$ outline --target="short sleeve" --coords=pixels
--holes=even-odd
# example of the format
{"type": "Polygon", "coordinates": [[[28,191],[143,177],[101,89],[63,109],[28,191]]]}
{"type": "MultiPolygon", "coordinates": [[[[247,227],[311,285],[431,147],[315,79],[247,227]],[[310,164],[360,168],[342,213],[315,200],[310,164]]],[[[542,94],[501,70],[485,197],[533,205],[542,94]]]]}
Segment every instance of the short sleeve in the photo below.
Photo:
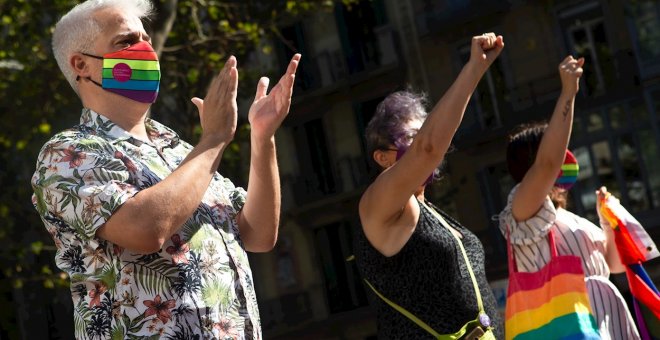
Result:
{"type": "Polygon", "coordinates": [[[513,188],[508,197],[507,205],[503,211],[499,214],[499,226],[501,231],[505,238],[507,237],[507,227],[509,232],[509,237],[512,244],[517,245],[529,245],[537,243],[544,239],[555,222],[556,218],[557,212],[551,200],[547,197],[536,215],[524,221],[516,221],[512,213],[512,202],[514,195],[518,188],[518,185],[513,188]]]}
{"type": "Polygon", "coordinates": [[[51,139],[42,149],[38,157],[37,168],[32,180],[35,206],[42,217],[49,216],[57,218],[75,230],[79,237],[85,240],[92,239],[97,231],[121,205],[138,192],[138,188],[128,183],[129,171],[120,158],[115,158],[113,149],[110,144],[97,138],[82,139],[60,134],[51,139]]]}
{"type": "Polygon", "coordinates": [[[246,191],[241,187],[236,186],[227,178],[223,178],[223,185],[229,194],[229,198],[236,213],[240,212],[245,204],[246,199],[247,195],[246,191]]]}

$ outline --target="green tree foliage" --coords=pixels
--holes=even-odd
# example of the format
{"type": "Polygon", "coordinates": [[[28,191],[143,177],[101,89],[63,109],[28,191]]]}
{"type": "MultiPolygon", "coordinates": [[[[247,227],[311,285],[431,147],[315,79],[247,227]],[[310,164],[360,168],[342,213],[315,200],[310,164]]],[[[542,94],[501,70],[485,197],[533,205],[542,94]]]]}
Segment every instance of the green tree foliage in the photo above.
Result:
{"type": "MultiPolygon", "coordinates": [[[[54,245],[32,206],[30,181],[35,165],[36,156],[44,142],[54,133],[77,124],[82,104],[59,71],[50,46],[53,28],[59,17],[80,1],[69,0],[0,0],[0,110],[2,117],[0,124],[0,246],[0,305],[10,306],[17,291],[31,291],[31,299],[45,303],[53,297],[54,288],[68,286],[68,277],[55,268],[53,261],[54,245]]],[[[282,0],[153,0],[158,13],[146,26],[161,57],[162,80],[160,97],[151,112],[154,118],[172,127],[190,142],[195,143],[200,131],[196,110],[189,100],[194,96],[204,97],[207,85],[230,54],[236,55],[239,61],[240,84],[239,95],[249,100],[253,95],[259,70],[250,69],[248,57],[255,52],[268,54],[279,35],[277,27],[294,21],[310,11],[334,8],[333,0],[288,1],[282,0]]],[[[249,129],[243,120],[234,143],[225,154],[220,170],[240,184],[246,184],[245,158],[249,129]]],[[[0,313],[0,327],[11,339],[19,335],[13,308],[1,308],[0,313]]],[[[269,76],[276,77],[282,70],[268,70],[269,76]]]]}

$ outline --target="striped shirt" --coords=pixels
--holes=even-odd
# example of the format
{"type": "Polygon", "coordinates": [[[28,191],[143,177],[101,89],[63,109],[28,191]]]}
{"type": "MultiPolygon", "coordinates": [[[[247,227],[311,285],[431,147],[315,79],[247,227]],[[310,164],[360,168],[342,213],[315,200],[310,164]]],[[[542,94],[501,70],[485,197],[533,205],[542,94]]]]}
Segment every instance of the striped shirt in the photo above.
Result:
{"type": "MultiPolygon", "coordinates": [[[[538,271],[550,261],[550,251],[547,239],[548,233],[551,228],[555,228],[555,241],[559,255],[573,255],[581,258],[585,275],[585,280],[592,308],[602,339],[620,339],[631,340],[640,338],[631,315],[625,302],[619,291],[609,280],[610,271],[606,261],[605,254],[606,237],[603,230],[589,221],[561,208],[556,209],[548,196],[536,215],[527,220],[518,222],[514,218],[511,210],[513,197],[518,187],[516,186],[509,195],[507,205],[499,216],[500,231],[506,238],[508,225],[510,241],[513,247],[518,270],[522,272],[531,272],[538,271]]],[[[609,227],[605,221],[601,221],[601,226],[609,227]]]]}

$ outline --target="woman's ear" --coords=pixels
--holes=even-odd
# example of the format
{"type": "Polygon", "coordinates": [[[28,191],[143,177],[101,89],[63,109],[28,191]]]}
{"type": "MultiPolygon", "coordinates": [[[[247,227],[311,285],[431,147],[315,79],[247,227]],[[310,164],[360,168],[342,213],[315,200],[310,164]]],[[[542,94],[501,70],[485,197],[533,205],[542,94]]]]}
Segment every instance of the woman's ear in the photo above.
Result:
{"type": "Polygon", "coordinates": [[[391,152],[389,152],[382,150],[375,150],[373,153],[373,158],[376,163],[382,168],[385,169],[393,165],[395,159],[392,159],[392,157],[391,152]]]}

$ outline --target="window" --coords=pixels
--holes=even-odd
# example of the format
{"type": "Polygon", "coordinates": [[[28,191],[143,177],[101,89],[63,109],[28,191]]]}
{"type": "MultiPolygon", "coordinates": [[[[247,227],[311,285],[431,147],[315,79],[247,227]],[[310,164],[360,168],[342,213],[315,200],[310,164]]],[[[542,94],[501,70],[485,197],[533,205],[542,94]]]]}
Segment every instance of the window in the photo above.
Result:
{"type": "Polygon", "coordinates": [[[507,256],[506,253],[506,243],[499,229],[499,220],[497,217],[507,204],[508,196],[511,190],[516,184],[513,179],[509,174],[506,161],[487,166],[478,171],[477,175],[480,191],[482,194],[482,200],[490,226],[486,230],[485,235],[480,235],[486,255],[486,266],[489,275],[506,271],[507,256]]]}
{"type": "Polygon", "coordinates": [[[338,4],[335,8],[335,16],[337,21],[337,25],[347,63],[349,73],[352,74],[358,73],[381,65],[382,53],[375,28],[386,24],[385,8],[382,0],[366,1],[365,0],[347,5],[343,3],[338,4]]]}
{"type": "MultiPolygon", "coordinates": [[[[284,27],[279,30],[280,36],[280,40],[277,46],[278,59],[280,64],[280,70],[286,69],[290,60],[295,53],[300,53],[304,56],[308,55],[304,32],[302,23],[300,22],[284,27]]],[[[321,80],[317,68],[317,63],[300,63],[296,73],[296,81],[294,85],[296,89],[294,93],[318,88],[321,80]]]]}
{"type": "Polygon", "coordinates": [[[636,1],[627,1],[626,6],[629,26],[631,26],[632,40],[636,47],[638,61],[643,71],[652,72],[656,73],[660,71],[660,4],[655,0],[640,0],[636,1]]]}
{"type": "Polygon", "coordinates": [[[294,186],[294,190],[296,195],[296,200],[299,204],[303,203],[307,203],[311,200],[318,199],[328,194],[332,194],[337,192],[337,183],[326,140],[322,119],[319,118],[308,121],[300,126],[293,127],[294,140],[296,144],[299,157],[300,173],[294,186]]]}
{"type": "Polygon", "coordinates": [[[564,34],[569,53],[585,58],[585,72],[581,80],[581,92],[591,96],[601,95],[615,83],[614,61],[611,54],[611,50],[607,35],[606,27],[601,8],[597,2],[591,2],[559,12],[559,22],[564,34]]]}
{"type": "Polygon", "coordinates": [[[355,104],[354,108],[356,115],[357,130],[360,135],[360,139],[362,144],[363,155],[364,155],[365,166],[368,172],[373,171],[369,167],[370,162],[369,158],[373,156],[367,154],[367,148],[366,144],[365,133],[366,127],[373,117],[376,111],[378,105],[385,97],[383,96],[355,104]]]}
{"type": "Polygon", "coordinates": [[[367,299],[362,285],[361,280],[354,262],[345,260],[353,254],[352,231],[353,226],[348,221],[344,221],[330,224],[315,230],[316,247],[319,254],[320,263],[323,273],[325,281],[325,290],[329,309],[331,313],[336,313],[344,311],[352,310],[367,304],[367,299]]]}
{"type": "MultiPolygon", "coordinates": [[[[461,126],[461,132],[470,132],[501,127],[503,123],[502,114],[511,110],[506,108],[510,99],[507,93],[507,86],[504,75],[504,63],[502,62],[503,56],[500,56],[491,66],[487,71],[478,85],[471,98],[461,126]]],[[[458,49],[461,68],[470,59],[470,44],[465,44],[458,49]]]]}
{"type": "Polygon", "coordinates": [[[604,185],[608,190],[621,199],[621,203],[632,213],[647,211],[660,208],[660,162],[657,129],[653,128],[652,121],[655,120],[642,99],[632,99],[604,107],[577,113],[576,129],[589,132],[581,135],[574,134],[574,143],[571,147],[580,165],[578,184],[571,192],[577,213],[597,222],[595,190],[604,185]]]}

